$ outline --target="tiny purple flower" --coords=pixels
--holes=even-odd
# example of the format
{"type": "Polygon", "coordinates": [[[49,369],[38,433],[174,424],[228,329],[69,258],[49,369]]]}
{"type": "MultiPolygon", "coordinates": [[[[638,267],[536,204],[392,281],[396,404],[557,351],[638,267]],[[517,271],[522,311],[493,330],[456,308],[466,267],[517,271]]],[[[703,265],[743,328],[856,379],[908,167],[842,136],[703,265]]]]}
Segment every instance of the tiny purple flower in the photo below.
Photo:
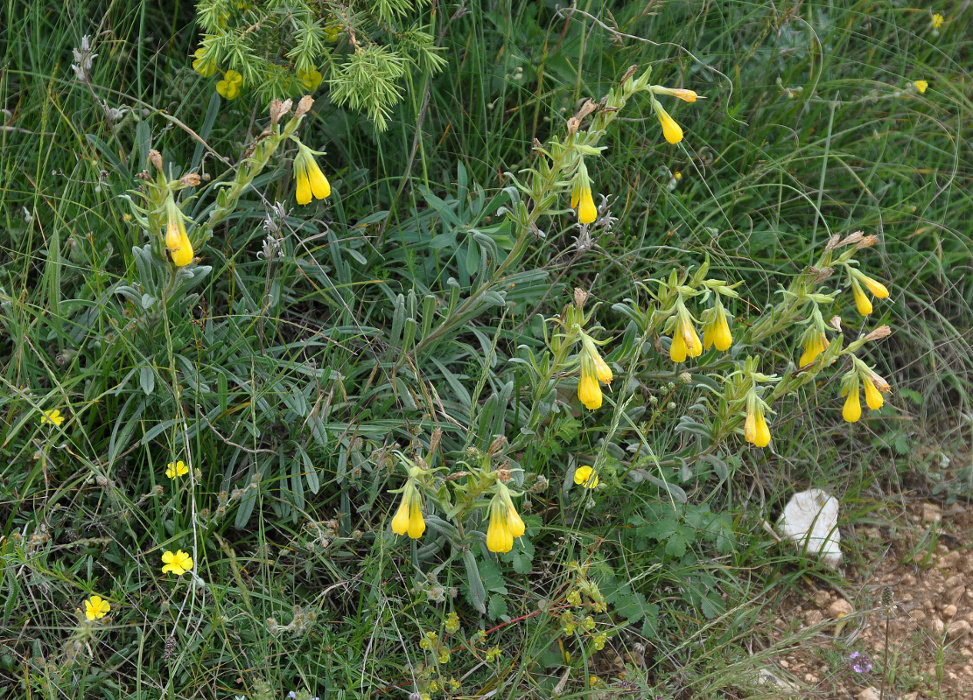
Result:
{"type": "Polygon", "coordinates": [[[860,674],[869,672],[874,668],[867,655],[855,651],[848,657],[851,662],[851,667],[854,672],[860,674]]]}

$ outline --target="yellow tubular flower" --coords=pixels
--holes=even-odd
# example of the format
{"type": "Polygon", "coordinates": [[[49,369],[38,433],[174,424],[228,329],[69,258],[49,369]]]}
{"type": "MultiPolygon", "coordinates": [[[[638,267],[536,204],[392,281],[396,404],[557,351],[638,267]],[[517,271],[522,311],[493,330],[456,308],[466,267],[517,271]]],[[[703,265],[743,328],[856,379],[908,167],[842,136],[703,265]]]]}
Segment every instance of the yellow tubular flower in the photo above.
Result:
{"type": "Polygon", "coordinates": [[[678,363],[684,362],[686,359],[688,349],[681,333],[680,334],[677,328],[673,335],[670,347],[670,358],[673,362],[678,363]]]}
{"type": "Polygon", "coordinates": [[[699,337],[696,331],[688,317],[681,317],[681,327],[680,331],[688,356],[695,358],[702,354],[703,347],[699,337]]]}
{"type": "Polygon", "coordinates": [[[94,595],[84,601],[85,613],[86,618],[90,621],[102,618],[110,612],[110,603],[97,595],[94,595]]]}
{"type": "Polygon", "coordinates": [[[593,468],[587,465],[583,465],[578,467],[575,471],[573,479],[575,484],[583,486],[588,489],[593,489],[599,484],[599,479],[597,475],[593,473],[593,468]]]}
{"type": "Polygon", "coordinates": [[[803,367],[808,365],[816,359],[831,344],[823,332],[815,332],[805,337],[804,349],[799,361],[799,366],[803,367]]]}
{"type": "Polygon", "coordinates": [[[596,353],[593,357],[597,377],[600,382],[606,384],[610,384],[613,379],[613,374],[611,369],[600,355],[596,353]]]}
{"type": "Polygon", "coordinates": [[[861,281],[870,292],[878,299],[884,299],[889,297],[889,291],[885,285],[861,273],[859,277],[861,281]]]}
{"type": "Polygon", "coordinates": [[[512,549],[514,536],[508,524],[506,509],[500,498],[495,495],[490,504],[490,518],[487,532],[486,541],[488,550],[499,553],[508,552],[512,549]]]}
{"type": "Polygon", "coordinates": [[[595,410],[601,407],[602,403],[602,394],[595,368],[587,354],[582,354],[581,361],[581,374],[578,386],[578,398],[585,407],[590,410],[595,410]]]}
{"type": "Polygon", "coordinates": [[[167,202],[167,225],[165,237],[165,243],[170,253],[173,263],[178,267],[182,267],[193,261],[194,253],[192,245],[186,231],[182,216],[172,199],[167,202]]]}
{"type": "Polygon", "coordinates": [[[884,404],[884,398],[879,390],[869,377],[863,377],[864,390],[867,406],[872,410],[879,410],[884,404]]]}
{"type": "Polygon", "coordinates": [[[679,142],[683,139],[683,130],[665,110],[659,102],[654,100],[653,105],[661,125],[665,139],[671,144],[675,144],[679,142]]]}
{"type": "Polygon", "coordinates": [[[572,187],[570,202],[570,209],[577,209],[580,199],[580,195],[581,189],[578,183],[576,181],[572,187]]]}
{"type": "Polygon", "coordinates": [[[852,289],[857,309],[862,316],[866,316],[872,313],[873,307],[871,302],[864,293],[857,280],[852,279],[852,289]]]}
{"type": "Polygon", "coordinates": [[[299,149],[298,153],[294,160],[294,173],[296,181],[296,201],[301,205],[309,204],[313,198],[324,199],[330,196],[331,192],[330,184],[318,165],[312,152],[304,144],[298,143],[299,149]]]}
{"type": "Polygon", "coordinates": [[[578,209],[578,219],[581,224],[588,224],[594,222],[597,217],[597,210],[592,197],[591,188],[585,187],[580,190],[579,201],[577,205],[578,209]]]}
{"type": "Polygon", "coordinates": [[[716,309],[715,314],[711,322],[704,327],[704,335],[703,346],[705,350],[714,345],[718,351],[726,351],[732,346],[732,336],[727,319],[727,314],[721,307],[716,309]]]}
{"type": "Polygon", "coordinates": [[[517,512],[512,500],[508,489],[501,483],[498,486],[500,497],[506,510],[506,521],[510,532],[513,538],[522,536],[526,530],[524,522],[517,512]]]}
{"type": "Polygon", "coordinates": [[[842,414],[844,419],[848,422],[856,422],[860,419],[862,411],[859,396],[859,387],[856,380],[854,387],[847,392],[847,397],[844,404],[842,414]]]}
{"type": "Polygon", "coordinates": [[[753,410],[748,410],[745,422],[744,433],[746,441],[753,444],[757,447],[766,447],[769,443],[771,438],[769,428],[762,409],[754,404],[753,410]]]}
{"type": "Polygon", "coordinates": [[[163,565],[162,573],[166,573],[171,572],[179,576],[187,572],[193,568],[193,564],[191,556],[188,553],[178,550],[174,553],[170,551],[165,551],[162,556],[163,565]]]}
{"type": "Polygon", "coordinates": [[[411,539],[419,539],[424,532],[426,528],[421,509],[421,497],[411,477],[406,484],[399,507],[392,521],[392,529],[396,534],[403,535],[408,534],[411,539]]]}

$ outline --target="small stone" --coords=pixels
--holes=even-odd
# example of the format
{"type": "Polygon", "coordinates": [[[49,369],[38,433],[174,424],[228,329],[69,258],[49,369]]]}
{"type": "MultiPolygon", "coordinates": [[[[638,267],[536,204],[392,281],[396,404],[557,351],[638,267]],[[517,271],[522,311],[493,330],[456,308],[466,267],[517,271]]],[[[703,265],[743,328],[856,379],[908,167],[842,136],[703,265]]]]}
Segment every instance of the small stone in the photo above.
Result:
{"type": "Polygon", "coordinates": [[[870,686],[861,690],[856,697],[857,700],[880,700],[880,694],[879,690],[875,688],[870,686]]]}
{"type": "Polygon", "coordinates": [[[959,586],[964,586],[965,577],[961,574],[956,574],[946,579],[944,584],[947,589],[953,589],[959,586]]]}
{"type": "Polygon", "coordinates": [[[902,586],[908,587],[916,585],[917,581],[914,575],[909,572],[901,577],[900,582],[902,586]]]}
{"type": "Polygon", "coordinates": [[[932,618],[930,622],[930,629],[932,633],[938,636],[942,635],[945,629],[945,624],[942,619],[936,618],[932,618]]]}
{"type": "Polygon", "coordinates": [[[923,503],[921,506],[922,510],[921,513],[921,517],[924,522],[935,524],[940,523],[942,518],[942,512],[938,505],[927,503],[923,503]]]}
{"type": "Polygon", "coordinates": [[[911,618],[917,622],[921,622],[925,620],[927,616],[924,610],[917,608],[911,612],[911,618]]]}
{"type": "Polygon", "coordinates": [[[959,568],[957,567],[960,557],[960,551],[953,550],[938,559],[937,564],[937,568],[959,568]]]}
{"type": "Polygon", "coordinates": [[[814,609],[805,612],[804,617],[805,626],[810,627],[818,624],[823,621],[824,617],[821,611],[814,609]]]}
{"type": "Polygon", "coordinates": [[[971,629],[970,623],[962,619],[951,621],[946,629],[948,639],[954,640],[964,637],[970,633],[971,629]]]}
{"type": "Polygon", "coordinates": [[[779,662],[779,663],[781,667],[786,669],[790,667],[790,663],[786,660],[782,658],[779,662]]]}
{"type": "Polygon", "coordinates": [[[913,599],[913,595],[910,593],[905,593],[899,598],[898,602],[901,604],[910,603],[913,599]]]}
{"type": "Polygon", "coordinates": [[[950,590],[947,596],[947,600],[952,604],[957,604],[963,596],[967,591],[964,585],[960,585],[950,590]]]}
{"type": "MultiPolygon", "coordinates": [[[[806,673],[803,678],[805,682],[810,683],[818,683],[818,677],[810,673],[806,673]]],[[[877,696],[875,700],[878,700],[877,696]]]]}
{"type": "Polygon", "coordinates": [[[956,616],[957,612],[957,606],[953,604],[949,604],[943,609],[943,613],[944,617],[948,618],[952,618],[956,616]]]}
{"type": "Polygon", "coordinates": [[[853,608],[849,602],[843,599],[839,599],[830,605],[827,611],[828,616],[833,619],[837,619],[853,612],[853,608]]]}
{"type": "Polygon", "coordinates": [[[819,590],[814,593],[813,598],[814,602],[820,607],[824,607],[829,604],[830,600],[830,595],[828,591],[823,590],[819,590]]]}
{"type": "Polygon", "coordinates": [[[919,700],[919,692],[911,692],[901,696],[901,700],[919,700]]]}

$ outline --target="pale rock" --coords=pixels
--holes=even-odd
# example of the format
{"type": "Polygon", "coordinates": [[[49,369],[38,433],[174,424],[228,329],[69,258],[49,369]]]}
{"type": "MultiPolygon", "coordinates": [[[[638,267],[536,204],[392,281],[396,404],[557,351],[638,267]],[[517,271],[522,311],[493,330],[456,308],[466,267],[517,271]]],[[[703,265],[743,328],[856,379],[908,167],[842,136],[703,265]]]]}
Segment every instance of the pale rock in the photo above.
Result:
{"type": "Polygon", "coordinates": [[[933,634],[937,636],[941,636],[945,630],[945,625],[942,619],[936,618],[932,618],[930,622],[930,629],[933,634]]]}
{"type": "Polygon", "coordinates": [[[853,613],[853,607],[847,600],[839,599],[830,605],[827,611],[828,616],[833,619],[837,619],[853,613]]]}
{"type": "Polygon", "coordinates": [[[785,508],[778,525],[782,534],[810,553],[820,555],[822,563],[829,568],[837,568],[841,562],[840,535],[837,525],[839,506],[838,500],[820,489],[810,489],[793,495],[785,508]]]}
{"type": "Polygon", "coordinates": [[[948,552],[937,560],[936,566],[939,568],[952,568],[957,567],[960,557],[960,552],[955,550],[948,552]]]}
{"type": "Polygon", "coordinates": [[[810,627],[817,625],[823,621],[824,617],[821,611],[816,609],[814,610],[805,611],[804,618],[805,626],[810,627]]]}
{"type": "Polygon", "coordinates": [[[950,604],[944,607],[943,612],[944,617],[952,619],[951,618],[955,617],[958,611],[957,606],[953,604],[950,604]]]}
{"type": "Polygon", "coordinates": [[[792,683],[780,677],[768,668],[761,668],[758,672],[757,680],[758,684],[766,686],[772,686],[789,693],[797,692],[800,688],[792,683]]]}
{"type": "Polygon", "coordinates": [[[875,688],[870,686],[861,690],[856,696],[856,700],[880,700],[880,694],[879,690],[875,688]]]}
{"type": "Polygon", "coordinates": [[[942,516],[942,512],[938,505],[929,503],[922,503],[922,520],[928,523],[937,524],[941,522],[942,516]]]}
{"type": "Polygon", "coordinates": [[[952,640],[958,639],[964,637],[970,633],[971,629],[970,623],[962,619],[951,621],[946,629],[947,637],[952,640]]]}
{"type": "Polygon", "coordinates": [[[914,575],[910,573],[906,573],[901,577],[900,582],[901,585],[906,587],[915,586],[917,581],[914,575]]]}
{"type": "Polygon", "coordinates": [[[813,598],[814,602],[820,607],[824,607],[829,604],[830,600],[830,595],[828,591],[823,590],[819,590],[814,593],[813,598]]]}
{"type": "Polygon", "coordinates": [[[954,589],[958,586],[965,586],[965,576],[961,574],[956,574],[946,579],[944,586],[948,589],[954,589]]]}

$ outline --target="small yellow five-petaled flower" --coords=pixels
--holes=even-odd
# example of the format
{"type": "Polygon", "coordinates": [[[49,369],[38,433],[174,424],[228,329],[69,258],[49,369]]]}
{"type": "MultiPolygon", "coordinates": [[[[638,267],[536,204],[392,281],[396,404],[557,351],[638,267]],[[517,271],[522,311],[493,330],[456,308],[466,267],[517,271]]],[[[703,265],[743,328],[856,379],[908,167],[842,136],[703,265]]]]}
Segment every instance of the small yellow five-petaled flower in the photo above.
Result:
{"type": "Polygon", "coordinates": [[[97,595],[94,595],[84,601],[85,613],[86,618],[90,621],[102,618],[108,614],[111,608],[109,602],[97,595]]]}
{"type": "Polygon", "coordinates": [[[170,551],[165,551],[162,556],[163,565],[162,573],[167,573],[171,572],[179,576],[183,575],[193,568],[193,563],[191,555],[181,550],[178,550],[174,553],[170,551]]]}
{"type": "Polygon", "coordinates": [[[51,423],[58,427],[60,427],[65,418],[58,409],[48,411],[44,411],[41,420],[42,423],[51,423]]]}
{"type": "Polygon", "coordinates": [[[188,466],[181,460],[174,462],[170,462],[167,466],[165,474],[169,479],[175,479],[179,476],[186,475],[189,471],[188,466]]]}

